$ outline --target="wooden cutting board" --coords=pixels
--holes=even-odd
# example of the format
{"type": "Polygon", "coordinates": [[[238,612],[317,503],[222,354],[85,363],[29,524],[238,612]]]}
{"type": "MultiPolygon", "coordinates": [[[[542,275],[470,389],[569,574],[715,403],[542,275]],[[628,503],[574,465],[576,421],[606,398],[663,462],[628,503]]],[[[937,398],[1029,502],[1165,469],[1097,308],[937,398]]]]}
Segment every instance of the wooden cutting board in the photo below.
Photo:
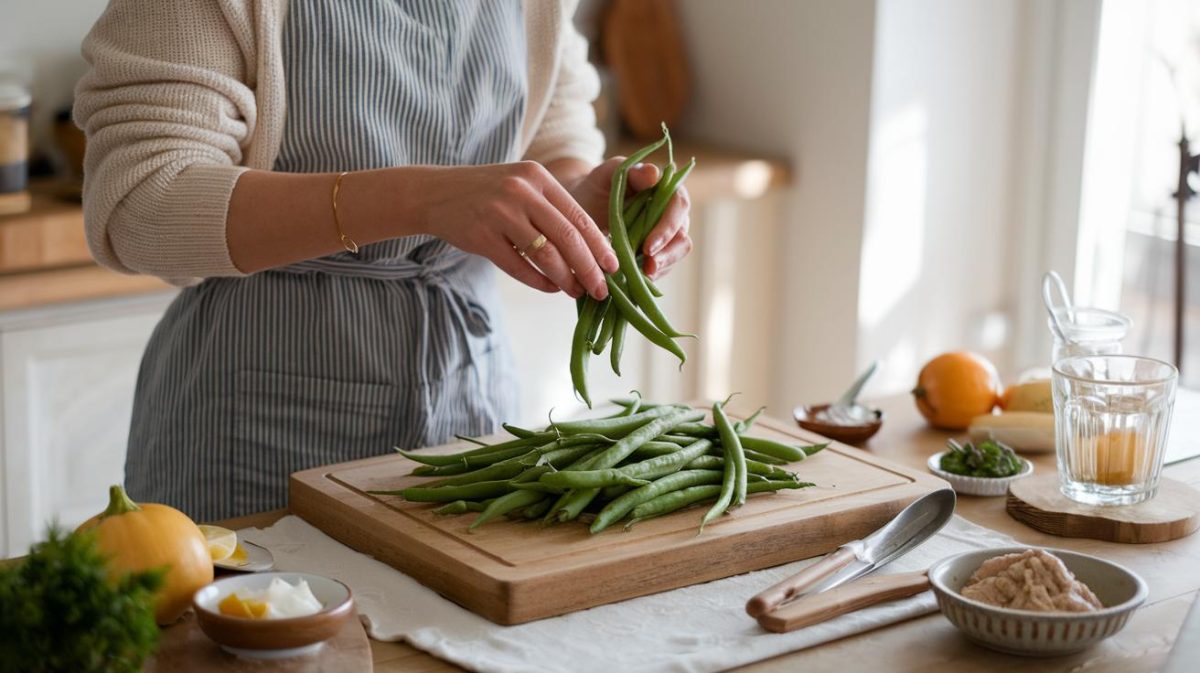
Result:
{"type": "MultiPolygon", "coordinates": [[[[515,624],[703,582],[819,555],[876,530],[916,497],[947,486],[934,476],[876,458],[868,452],[833,443],[829,448],[792,468],[817,487],[750,497],[747,504],[696,534],[704,508],[681,511],[641,523],[625,533],[619,525],[593,536],[580,521],[544,528],[535,523],[503,520],[467,533],[473,514],[449,517],[434,514],[429,504],[407,502],[397,497],[368,495],[365,491],[398,489],[425,481],[407,474],[416,464],[400,456],[387,456],[309,470],[291,475],[289,509],[342,543],[393,566],[463,606],[499,624],[515,624]]],[[[822,441],[818,436],[767,418],[756,424],[754,434],[803,443],[822,441]]],[[[430,450],[448,453],[465,447],[460,444],[430,450]]]]}

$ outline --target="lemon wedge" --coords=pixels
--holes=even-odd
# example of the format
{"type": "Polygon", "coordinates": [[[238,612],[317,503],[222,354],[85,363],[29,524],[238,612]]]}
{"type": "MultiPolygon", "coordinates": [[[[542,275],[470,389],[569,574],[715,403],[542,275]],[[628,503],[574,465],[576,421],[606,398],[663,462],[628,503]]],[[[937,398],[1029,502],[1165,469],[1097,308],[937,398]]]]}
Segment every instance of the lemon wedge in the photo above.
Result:
{"type": "Polygon", "coordinates": [[[235,552],[238,546],[237,536],[235,531],[216,526],[202,524],[198,526],[206,539],[211,557],[213,561],[220,561],[230,558],[235,552]]]}
{"type": "Polygon", "coordinates": [[[221,614],[229,616],[253,619],[260,619],[266,616],[268,608],[267,604],[261,601],[247,600],[241,598],[235,593],[228,596],[220,602],[218,607],[221,614]]]}

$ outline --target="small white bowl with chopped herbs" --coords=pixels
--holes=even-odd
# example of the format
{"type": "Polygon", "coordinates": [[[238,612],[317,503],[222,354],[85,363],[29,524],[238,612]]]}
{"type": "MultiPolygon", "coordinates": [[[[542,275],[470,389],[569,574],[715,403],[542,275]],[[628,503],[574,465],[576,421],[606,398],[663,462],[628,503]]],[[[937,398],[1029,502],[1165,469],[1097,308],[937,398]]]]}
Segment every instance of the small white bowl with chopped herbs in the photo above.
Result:
{"type": "Polygon", "coordinates": [[[985,496],[1004,496],[1010,484],[1033,473],[1034,466],[1030,461],[1017,455],[1011,448],[994,440],[960,443],[951,439],[948,443],[948,449],[930,456],[926,465],[931,472],[949,483],[955,492],[966,495],[985,496]]]}

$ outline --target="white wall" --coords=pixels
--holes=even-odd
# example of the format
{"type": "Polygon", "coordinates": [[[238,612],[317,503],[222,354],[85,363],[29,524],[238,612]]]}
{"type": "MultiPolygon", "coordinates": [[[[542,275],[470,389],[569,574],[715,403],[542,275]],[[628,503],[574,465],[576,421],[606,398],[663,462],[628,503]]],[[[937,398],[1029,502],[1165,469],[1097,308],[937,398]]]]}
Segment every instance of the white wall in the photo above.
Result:
{"type": "Polygon", "coordinates": [[[921,365],[939,352],[966,347],[986,353],[1002,367],[1006,364],[1013,251],[1014,213],[1010,167],[1014,155],[1020,3],[1007,0],[964,2],[957,0],[880,0],[877,7],[866,214],[858,297],[858,363],[861,367],[876,357],[883,360],[875,390],[909,390],[921,365]]]}
{"type": "MultiPolygon", "coordinates": [[[[859,263],[862,240],[875,2],[871,0],[833,2],[691,0],[679,3],[695,88],[686,121],[686,133],[715,142],[789,159],[794,172],[794,187],[785,195],[780,226],[763,254],[776,256],[772,264],[743,263],[739,272],[758,278],[770,272],[770,297],[740,293],[734,301],[754,309],[740,311],[773,337],[767,344],[771,378],[769,402],[773,414],[784,417],[795,403],[832,398],[851,379],[855,365],[859,263]]],[[[761,221],[743,220],[737,224],[748,231],[766,226],[761,221]]],[[[733,350],[746,346],[735,340],[733,350]]]]}
{"type": "Polygon", "coordinates": [[[86,64],[80,54],[80,42],[107,4],[107,0],[0,0],[0,75],[14,73],[32,86],[34,98],[33,121],[34,143],[40,148],[50,147],[49,124],[57,110],[69,106],[72,102],[74,82],[85,72],[86,64]]]}

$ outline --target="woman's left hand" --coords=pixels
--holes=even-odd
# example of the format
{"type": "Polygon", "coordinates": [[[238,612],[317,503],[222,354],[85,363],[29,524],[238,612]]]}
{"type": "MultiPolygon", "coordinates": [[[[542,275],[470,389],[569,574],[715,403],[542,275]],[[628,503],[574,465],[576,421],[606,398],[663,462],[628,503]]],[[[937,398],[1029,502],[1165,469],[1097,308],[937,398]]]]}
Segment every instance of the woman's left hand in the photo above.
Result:
{"type": "MultiPolygon", "coordinates": [[[[660,278],[675,264],[684,258],[691,250],[693,245],[689,233],[689,218],[690,200],[686,189],[682,184],[672,198],[657,225],[646,238],[643,248],[644,260],[644,272],[652,279],[660,278]]],[[[607,160],[573,183],[569,181],[564,184],[577,201],[603,229],[608,221],[608,206],[613,173],[625,158],[614,157],[607,160]]],[[[632,193],[653,187],[658,181],[660,174],[658,167],[652,164],[639,164],[629,171],[628,182],[632,193]]]]}

